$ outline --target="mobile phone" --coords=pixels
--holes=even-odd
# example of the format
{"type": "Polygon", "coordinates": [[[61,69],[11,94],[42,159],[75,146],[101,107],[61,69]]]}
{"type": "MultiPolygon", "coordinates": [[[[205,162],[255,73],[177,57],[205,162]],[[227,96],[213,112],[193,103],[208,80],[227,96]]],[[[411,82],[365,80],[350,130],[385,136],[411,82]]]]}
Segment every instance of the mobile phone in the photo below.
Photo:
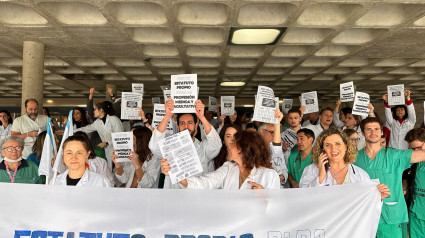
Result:
{"type": "MultiPolygon", "coordinates": [[[[328,161],[328,163],[325,164],[325,171],[328,172],[330,166],[329,166],[329,159],[324,160],[327,161],[328,161]]],[[[325,150],[322,150],[322,153],[326,154],[325,150]]]]}

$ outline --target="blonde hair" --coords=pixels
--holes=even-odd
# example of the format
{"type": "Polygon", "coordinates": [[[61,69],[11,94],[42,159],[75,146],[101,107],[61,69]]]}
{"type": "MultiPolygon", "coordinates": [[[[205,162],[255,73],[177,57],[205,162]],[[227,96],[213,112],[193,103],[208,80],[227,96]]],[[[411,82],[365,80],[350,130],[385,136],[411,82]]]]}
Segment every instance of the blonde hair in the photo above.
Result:
{"type": "Polygon", "coordinates": [[[357,149],[351,142],[349,138],[346,134],[341,131],[337,129],[330,128],[330,129],[323,131],[318,137],[314,145],[312,152],[312,158],[313,162],[317,165],[318,163],[318,159],[321,153],[322,153],[324,140],[329,136],[335,134],[340,136],[347,148],[344,158],[345,163],[349,164],[355,162],[357,154],[357,149]]]}

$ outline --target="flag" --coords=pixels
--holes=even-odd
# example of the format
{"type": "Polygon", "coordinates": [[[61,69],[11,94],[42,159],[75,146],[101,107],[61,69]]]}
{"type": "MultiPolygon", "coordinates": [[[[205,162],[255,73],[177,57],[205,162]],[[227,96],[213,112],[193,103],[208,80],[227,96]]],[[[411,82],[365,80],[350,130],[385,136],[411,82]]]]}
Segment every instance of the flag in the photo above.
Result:
{"type": "Polygon", "coordinates": [[[41,159],[38,171],[39,175],[45,175],[47,180],[52,178],[53,177],[53,173],[51,163],[53,156],[57,154],[57,151],[55,138],[53,134],[51,123],[51,118],[48,119],[48,120],[46,136],[44,142],[43,148],[41,156],[41,159]]]}
{"type": "Polygon", "coordinates": [[[54,175],[53,184],[54,184],[57,172],[61,173],[65,172],[66,169],[64,164],[63,163],[63,144],[66,139],[74,134],[73,131],[73,120],[72,118],[73,110],[71,110],[68,117],[64,132],[62,139],[56,158],[53,168],[54,175]]]}

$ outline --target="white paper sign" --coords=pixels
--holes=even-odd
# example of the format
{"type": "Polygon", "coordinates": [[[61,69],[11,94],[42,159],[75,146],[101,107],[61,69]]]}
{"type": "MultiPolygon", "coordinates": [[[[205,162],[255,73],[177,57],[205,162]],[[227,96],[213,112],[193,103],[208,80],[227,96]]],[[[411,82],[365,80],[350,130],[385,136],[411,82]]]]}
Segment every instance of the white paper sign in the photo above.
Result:
{"type": "Polygon", "coordinates": [[[133,133],[131,132],[120,132],[116,133],[112,133],[111,135],[112,137],[113,147],[115,151],[115,154],[119,156],[119,158],[115,160],[117,161],[115,162],[130,162],[132,161],[127,158],[132,154],[128,151],[134,151],[133,144],[133,133]]]}
{"type": "Polygon", "coordinates": [[[132,120],[141,120],[141,118],[138,114],[139,110],[137,107],[142,107],[142,95],[138,93],[122,92],[121,114],[121,119],[132,120]]]}
{"type": "Polygon", "coordinates": [[[158,144],[164,159],[165,157],[170,165],[169,175],[172,183],[174,184],[189,177],[196,175],[203,172],[202,165],[199,158],[193,142],[188,130],[184,130],[184,131],[167,137],[159,141],[158,144]]]}
{"type": "Polygon", "coordinates": [[[401,84],[399,85],[389,85],[387,86],[388,94],[388,105],[392,106],[399,105],[403,105],[405,104],[404,85],[405,84],[401,84]]]}
{"type": "Polygon", "coordinates": [[[278,109],[279,107],[279,97],[275,97],[275,109],[278,109]]]}
{"type": "Polygon", "coordinates": [[[340,84],[340,96],[341,102],[346,102],[353,101],[354,99],[354,86],[353,82],[348,82],[346,83],[340,84]]]}
{"type": "Polygon", "coordinates": [[[160,97],[153,97],[152,99],[152,103],[153,105],[158,104],[160,104],[160,97]]]}
{"type": "Polygon", "coordinates": [[[143,98],[144,88],[144,84],[138,83],[132,83],[132,92],[134,93],[138,93],[142,95],[143,98]]]}
{"type": "Polygon", "coordinates": [[[265,122],[266,123],[277,124],[278,119],[276,117],[275,119],[276,99],[273,91],[271,88],[259,85],[258,88],[257,92],[255,108],[254,110],[253,121],[265,122]]]}
{"type": "MultiPolygon", "coordinates": [[[[154,107],[153,113],[152,126],[153,128],[157,128],[160,123],[163,119],[165,115],[165,105],[163,104],[155,104],[154,107]]],[[[168,122],[167,127],[167,131],[166,129],[167,134],[173,134],[173,129],[171,121],[172,119],[168,122]]]]}
{"type": "Polygon", "coordinates": [[[301,105],[306,107],[304,114],[307,114],[320,111],[319,110],[318,99],[317,95],[317,91],[310,91],[312,92],[302,93],[301,96],[301,105]]]}
{"type": "Polygon", "coordinates": [[[181,75],[171,75],[171,97],[174,101],[174,108],[173,113],[195,113],[195,102],[198,98],[197,87],[197,74],[183,74],[181,75]]]}
{"type": "Polygon", "coordinates": [[[235,107],[235,97],[233,96],[221,96],[221,114],[228,116],[234,115],[235,107]]]}
{"type": "Polygon", "coordinates": [[[292,107],[293,103],[293,99],[283,99],[282,108],[282,113],[284,114],[288,114],[288,112],[292,107]]]}
{"type": "Polygon", "coordinates": [[[171,90],[165,90],[163,91],[164,97],[164,103],[166,103],[171,96],[171,90]]]}
{"type": "Polygon", "coordinates": [[[367,117],[369,113],[369,111],[368,104],[370,103],[370,99],[369,94],[357,91],[355,95],[354,106],[353,104],[352,114],[355,115],[359,115],[363,117],[367,117]]]}
{"type": "Polygon", "coordinates": [[[209,96],[208,110],[212,112],[217,112],[217,98],[209,96]]]}

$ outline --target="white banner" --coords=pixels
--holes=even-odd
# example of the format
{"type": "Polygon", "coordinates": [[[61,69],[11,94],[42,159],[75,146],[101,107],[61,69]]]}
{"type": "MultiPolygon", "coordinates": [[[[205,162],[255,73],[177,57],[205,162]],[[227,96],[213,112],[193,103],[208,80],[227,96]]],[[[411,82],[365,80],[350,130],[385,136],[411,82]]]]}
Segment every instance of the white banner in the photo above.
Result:
{"type": "Polygon", "coordinates": [[[0,200],[3,215],[0,219],[1,237],[47,237],[124,238],[267,238],[314,238],[351,237],[374,238],[379,220],[381,209],[380,195],[376,187],[377,183],[371,181],[366,183],[358,183],[338,186],[302,189],[266,190],[178,190],[110,188],[51,186],[1,183],[0,188],[3,195],[0,200]]]}

